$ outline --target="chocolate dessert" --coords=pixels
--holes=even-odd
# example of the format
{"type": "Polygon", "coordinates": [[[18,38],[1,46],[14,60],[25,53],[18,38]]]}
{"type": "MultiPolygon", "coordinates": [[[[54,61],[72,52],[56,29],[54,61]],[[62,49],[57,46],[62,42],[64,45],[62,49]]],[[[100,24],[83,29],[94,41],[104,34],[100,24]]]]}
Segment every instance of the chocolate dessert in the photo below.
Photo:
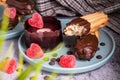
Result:
{"type": "Polygon", "coordinates": [[[94,12],[96,13],[87,14],[83,16],[79,17],[75,19],[74,19],[67,24],[64,30],[64,34],[67,36],[84,36],[90,33],[91,35],[91,33],[95,33],[96,37],[97,35],[99,39],[100,32],[99,31],[100,28],[105,27],[108,22],[108,15],[102,12],[94,12]]]}
{"type": "Polygon", "coordinates": [[[89,34],[85,36],[80,38],[81,39],[76,39],[76,43],[74,47],[75,51],[75,55],[80,59],[86,60],[90,60],[95,54],[97,50],[98,46],[98,40],[96,36],[91,34],[89,34]]]}
{"type": "Polygon", "coordinates": [[[33,13],[33,11],[35,7],[35,3],[33,1],[29,0],[6,0],[6,4],[7,3],[9,7],[15,7],[17,11],[17,14],[21,15],[25,15],[33,13]]]}
{"type": "Polygon", "coordinates": [[[86,20],[81,18],[78,18],[74,19],[65,25],[67,26],[64,30],[64,34],[67,36],[75,36],[73,35],[78,36],[83,36],[88,34],[90,30],[90,23],[86,20]]]}
{"type": "Polygon", "coordinates": [[[62,40],[62,34],[60,21],[55,18],[55,17],[48,16],[46,17],[41,18],[43,19],[43,24],[44,24],[43,28],[39,28],[31,26],[28,22],[28,19],[26,20],[25,25],[25,32],[24,30],[25,34],[25,43],[27,46],[28,47],[29,47],[31,43],[35,43],[39,44],[42,48],[42,49],[46,50],[48,49],[52,49],[59,44],[62,40]]]}
{"type": "MultiPolygon", "coordinates": [[[[64,27],[64,32],[65,36],[74,36],[79,37],[76,40],[76,42],[74,48],[75,54],[79,59],[90,60],[94,55],[98,49],[98,41],[100,37],[100,33],[99,29],[103,27],[105,27],[108,22],[108,15],[102,12],[94,12],[96,13],[87,14],[83,16],[79,17],[75,19],[74,19],[68,23],[67,24],[65,28],[64,27]]],[[[102,43],[101,45],[106,45],[102,43]]]]}

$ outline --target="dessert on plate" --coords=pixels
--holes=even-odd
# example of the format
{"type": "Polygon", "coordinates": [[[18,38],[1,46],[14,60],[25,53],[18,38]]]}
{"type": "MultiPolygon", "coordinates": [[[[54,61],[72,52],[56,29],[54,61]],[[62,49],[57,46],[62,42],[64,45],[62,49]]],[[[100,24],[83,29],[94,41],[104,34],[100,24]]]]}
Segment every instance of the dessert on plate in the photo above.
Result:
{"type": "Polygon", "coordinates": [[[105,14],[101,12],[95,12],[97,13],[88,14],[81,17],[79,17],[75,19],[74,19],[68,23],[67,24],[64,30],[64,34],[67,36],[75,36],[73,35],[78,36],[84,36],[90,33],[94,33],[100,29],[101,28],[105,26],[106,26],[106,25],[108,22],[108,16],[105,14]]]}
{"type": "Polygon", "coordinates": [[[82,16],[83,17],[79,17],[75,19],[74,19],[68,23],[67,23],[65,28],[64,29],[64,34],[67,36],[79,36],[79,38],[76,38],[74,49],[75,54],[79,59],[88,60],[89,60],[94,57],[95,54],[97,50],[99,41],[100,34],[99,29],[103,27],[105,27],[108,22],[108,16],[105,14],[101,12],[97,12],[95,13],[94,13],[82,16]]]}
{"type": "MultiPolygon", "coordinates": [[[[8,25],[8,30],[10,30],[14,28],[18,23],[21,18],[25,15],[27,15],[33,13],[34,8],[34,4],[35,5],[33,1],[29,0],[1,0],[0,3],[0,5],[4,6],[5,9],[4,14],[9,18],[8,25]]],[[[0,26],[2,24],[2,20],[0,20],[0,26]]]]}
{"type": "Polygon", "coordinates": [[[5,0],[8,6],[11,7],[15,7],[17,12],[17,14],[22,15],[27,15],[33,13],[34,8],[35,4],[32,0],[5,0]]]}
{"type": "MultiPolygon", "coordinates": [[[[3,15],[5,15],[8,19],[8,30],[10,30],[14,28],[18,23],[19,22],[18,15],[16,13],[16,9],[12,7],[10,8],[5,8],[3,15]]],[[[2,24],[3,19],[1,19],[0,22],[0,26],[1,28],[2,24]]]]}
{"type": "Polygon", "coordinates": [[[29,47],[31,43],[36,43],[40,45],[43,50],[52,49],[59,44],[62,40],[62,33],[60,21],[55,18],[56,17],[49,16],[43,17],[39,14],[37,13],[32,14],[32,17],[28,18],[25,22],[24,26],[25,28],[25,32],[24,30],[25,34],[25,43],[27,47],[29,47]]]}
{"type": "Polygon", "coordinates": [[[98,46],[98,40],[96,36],[91,34],[89,34],[85,36],[80,38],[81,39],[76,39],[76,43],[74,47],[75,54],[79,59],[83,59],[90,60],[95,54],[97,50],[98,46]]]}

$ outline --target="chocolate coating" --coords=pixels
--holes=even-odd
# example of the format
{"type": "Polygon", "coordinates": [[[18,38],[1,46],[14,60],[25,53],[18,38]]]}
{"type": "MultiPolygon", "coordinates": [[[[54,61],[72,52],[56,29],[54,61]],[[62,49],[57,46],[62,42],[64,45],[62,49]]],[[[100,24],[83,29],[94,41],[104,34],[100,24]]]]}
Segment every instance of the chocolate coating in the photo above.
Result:
{"type": "Polygon", "coordinates": [[[75,51],[75,55],[80,59],[89,60],[94,56],[97,50],[98,44],[98,40],[96,36],[94,35],[89,34],[85,36],[80,38],[81,39],[76,39],[76,43],[74,47],[75,51]]]}
{"type": "Polygon", "coordinates": [[[31,14],[32,13],[35,6],[35,3],[33,1],[29,0],[7,0],[6,3],[11,7],[15,7],[17,11],[18,14],[23,15],[31,14]]]}
{"type": "Polygon", "coordinates": [[[25,25],[25,32],[24,30],[25,34],[25,42],[27,46],[28,47],[29,47],[31,43],[35,43],[39,44],[42,48],[46,50],[47,49],[52,49],[59,44],[62,40],[62,34],[60,21],[53,17],[47,16],[49,17],[43,17],[44,27],[45,28],[49,28],[52,30],[49,32],[38,32],[36,31],[40,28],[31,27],[26,20],[25,25]]]}
{"type": "MultiPolygon", "coordinates": [[[[83,27],[82,31],[78,30],[79,31],[81,32],[81,35],[76,35],[79,36],[83,36],[88,34],[90,30],[90,23],[86,20],[79,17],[75,19],[74,19],[68,23],[67,24],[66,26],[71,26],[76,25],[79,29],[79,27],[83,27]]],[[[77,33],[73,35],[75,35],[79,33],[80,32],[75,32],[77,33]]],[[[76,30],[75,28],[74,33],[76,30]]]]}

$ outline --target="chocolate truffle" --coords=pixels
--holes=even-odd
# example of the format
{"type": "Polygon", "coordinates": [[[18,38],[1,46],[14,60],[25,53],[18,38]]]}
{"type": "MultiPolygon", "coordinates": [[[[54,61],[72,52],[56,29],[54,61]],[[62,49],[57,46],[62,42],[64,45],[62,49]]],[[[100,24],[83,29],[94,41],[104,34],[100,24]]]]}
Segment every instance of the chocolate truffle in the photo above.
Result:
{"type": "Polygon", "coordinates": [[[60,21],[55,18],[56,17],[47,16],[45,17],[43,17],[43,24],[44,24],[43,28],[38,28],[30,26],[28,22],[28,19],[26,20],[25,25],[25,32],[24,30],[25,34],[25,43],[27,47],[29,47],[31,43],[36,43],[40,45],[44,50],[51,49],[52,49],[59,44],[62,40],[62,34],[61,25],[60,21]]]}
{"type": "Polygon", "coordinates": [[[90,60],[95,54],[97,50],[98,44],[98,40],[96,36],[91,34],[89,34],[85,36],[80,38],[81,39],[76,39],[76,43],[74,47],[75,51],[75,55],[80,59],[86,60],[90,60]]]}

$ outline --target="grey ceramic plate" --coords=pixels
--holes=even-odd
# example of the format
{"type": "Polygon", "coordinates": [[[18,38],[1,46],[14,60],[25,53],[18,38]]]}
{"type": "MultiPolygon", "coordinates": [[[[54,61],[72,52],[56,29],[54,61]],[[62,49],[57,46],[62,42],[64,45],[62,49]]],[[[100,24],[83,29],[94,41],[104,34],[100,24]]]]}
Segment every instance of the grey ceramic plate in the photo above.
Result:
{"type": "MultiPolygon", "coordinates": [[[[23,32],[24,28],[23,24],[24,26],[23,22],[19,22],[15,27],[14,29],[10,30],[9,29],[5,36],[6,40],[7,39],[13,38],[18,36],[23,32]]],[[[0,6],[0,21],[2,18],[2,16],[4,8],[3,6],[0,6]]],[[[4,35],[0,35],[0,39],[2,36],[4,35]]],[[[1,29],[0,32],[1,34],[1,29]]]]}
{"type": "MultiPolygon", "coordinates": [[[[99,45],[97,46],[101,49],[99,50],[98,50],[93,58],[89,61],[83,61],[76,59],[77,61],[77,65],[73,68],[63,68],[58,65],[58,63],[57,63],[54,65],[53,66],[49,65],[49,61],[48,61],[45,63],[44,63],[42,67],[43,67],[42,69],[46,71],[51,72],[55,71],[61,74],[79,73],[87,72],[98,68],[104,65],[111,57],[112,56],[115,49],[115,43],[113,38],[110,34],[110,33],[103,29],[100,30],[101,34],[99,43],[104,42],[105,44],[105,46],[101,46],[99,45]],[[101,55],[102,57],[102,59],[97,59],[96,57],[97,55],[101,55]]],[[[71,44],[75,42],[73,40],[75,39],[72,37],[68,38],[64,37],[64,43],[60,48],[55,51],[51,52],[52,53],[57,53],[57,57],[61,56],[62,55],[67,55],[66,52],[70,50],[72,50],[72,48],[69,48],[65,47],[65,44],[71,43],[71,44]]],[[[18,43],[19,49],[22,55],[24,56],[25,60],[29,62],[30,63],[35,63],[39,61],[39,59],[31,59],[25,55],[26,46],[24,42],[24,32],[19,39],[18,43]]],[[[61,20],[62,28],[64,28],[66,23],[71,20],[69,19],[59,19],[61,20]]],[[[46,55],[49,54],[48,52],[46,55]]]]}

